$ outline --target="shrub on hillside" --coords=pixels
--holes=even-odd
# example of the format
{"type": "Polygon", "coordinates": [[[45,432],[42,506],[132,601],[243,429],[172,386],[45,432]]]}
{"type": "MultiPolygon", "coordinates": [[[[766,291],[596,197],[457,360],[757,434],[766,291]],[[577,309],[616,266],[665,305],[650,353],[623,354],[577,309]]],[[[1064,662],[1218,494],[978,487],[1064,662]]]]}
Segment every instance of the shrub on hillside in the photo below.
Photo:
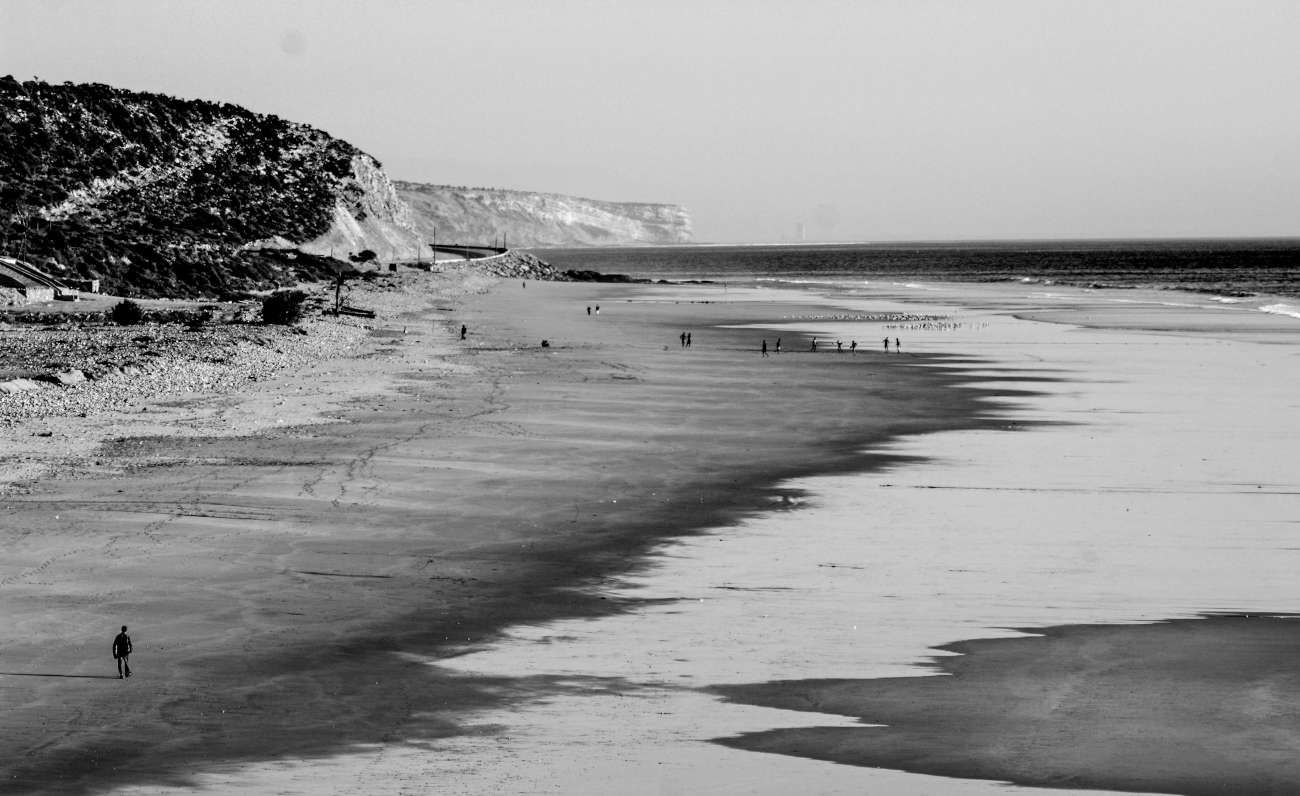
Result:
{"type": "Polygon", "coordinates": [[[304,303],[307,297],[303,291],[297,290],[286,290],[272,293],[263,300],[262,307],[262,321],[268,324],[291,325],[302,319],[304,312],[304,303]]]}
{"type": "Polygon", "coordinates": [[[124,299],[112,307],[110,315],[113,321],[119,325],[125,326],[138,324],[142,322],[144,317],[144,312],[142,307],[138,304],[128,299],[124,299]]]}

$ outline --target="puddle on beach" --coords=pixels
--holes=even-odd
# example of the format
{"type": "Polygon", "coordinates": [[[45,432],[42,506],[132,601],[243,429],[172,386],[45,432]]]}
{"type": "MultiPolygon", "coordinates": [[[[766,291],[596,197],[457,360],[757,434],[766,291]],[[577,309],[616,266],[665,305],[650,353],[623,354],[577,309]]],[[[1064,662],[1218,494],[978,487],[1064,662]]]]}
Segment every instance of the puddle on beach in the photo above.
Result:
{"type": "MultiPolygon", "coordinates": [[[[742,733],[807,726],[862,727],[852,718],[725,703],[705,688],[793,679],[931,676],[935,646],[961,640],[1024,636],[1014,628],[1155,621],[1213,611],[1275,613],[1292,605],[1300,548],[1294,541],[1298,486],[1294,474],[1278,468],[1296,449],[1296,431],[1276,426],[1300,390],[1300,369],[1285,367],[1292,349],[1228,339],[1096,331],[1017,320],[981,311],[954,329],[903,332],[910,349],[991,355],[1003,366],[1053,369],[1070,378],[1012,402],[1025,408],[1007,421],[1067,421],[1022,432],[953,432],[901,440],[888,451],[928,459],[879,473],[801,479],[784,485],[809,495],[802,505],[662,546],[646,571],[606,587],[609,594],[645,600],[643,608],[622,615],[514,628],[491,648],[429,664],[468,676],[559,678],[572,686],[465,719],[477,732],[450,739],[387,746],[309,763],[262,764],[197,778],[225,792],[283,790],[329,781],[338,793],[435,789],[461,793],[733,793],[1012,794],[1027,789],[997,782],[943,778],[744,751],[710,742],[742,733]]],[[[830,337],[880,337],[879,327],[827,324],[816,328],[830,337]]]]}

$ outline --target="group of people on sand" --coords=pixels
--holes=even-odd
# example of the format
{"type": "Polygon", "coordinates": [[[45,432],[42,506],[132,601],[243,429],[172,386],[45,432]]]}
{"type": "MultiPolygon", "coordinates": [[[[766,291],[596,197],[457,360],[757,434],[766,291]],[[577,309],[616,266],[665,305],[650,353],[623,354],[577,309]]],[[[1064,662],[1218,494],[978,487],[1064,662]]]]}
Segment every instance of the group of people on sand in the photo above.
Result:
{"type": "Polygon", "coordinates": [[[679,335],[680,344],[682,348],[690,348],[692,344],[692,333],[684,331],[679,335]]]}
{"type": "MultiPolygon", "coordinates": [[[[762,339],[761,344],[761,355],[765,357],[769,356],[767,339],[762,339]]],[[[819,340],[813,336],[810,346],[810,351],[814,353],[818,352],[819,340]]],[[[895,336],[893,343],[895,351],[901,352],[901,340],[895,336]]],[[[856,340],[850,340],[849,347],[850,353],[855,353],[858,346],[856,340]]],[[[781,353],[781,338],[777,337],[774,349],[776,353],[781,353]]],[[[840,339],[835,342],[837,352],[843,353],[844,345],[840,339]]],[[[886,336],[883,340],[884,351],[890,350],[890,339],[886,336]]],[[[686,347],[689,336],[684,333],[683,346],[686,347]]]]}

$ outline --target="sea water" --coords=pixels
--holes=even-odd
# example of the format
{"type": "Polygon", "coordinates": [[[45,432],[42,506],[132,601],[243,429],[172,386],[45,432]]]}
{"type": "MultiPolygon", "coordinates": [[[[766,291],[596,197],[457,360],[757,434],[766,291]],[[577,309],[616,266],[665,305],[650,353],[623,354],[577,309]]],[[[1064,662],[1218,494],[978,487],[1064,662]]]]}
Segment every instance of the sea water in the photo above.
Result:
{"type": "Polygon", "coordinates": [[[803,279],[829,284],[866,280],[883,283],[962,282],[1020,282],[1118,290],[1143,289],[1173,289],[1233,298],[1248,298],[1258,295],[1300,298],[1300,239],[993,241],[985,242],[646,247],[619,249],[539,249],[536,254],[560,268],[626,274],[649,279],[703,279],[729,281],[803,279]]]}

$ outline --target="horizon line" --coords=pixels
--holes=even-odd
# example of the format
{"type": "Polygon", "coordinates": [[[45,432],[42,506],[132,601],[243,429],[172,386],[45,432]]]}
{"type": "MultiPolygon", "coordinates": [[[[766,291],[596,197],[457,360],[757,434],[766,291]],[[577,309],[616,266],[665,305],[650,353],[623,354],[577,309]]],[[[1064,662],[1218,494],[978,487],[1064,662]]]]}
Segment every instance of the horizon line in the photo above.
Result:
{"type": "Polygon", "coordinates": [[[677,243],[639,243],[603,246],[527,246],[520,249],[600,249],[715,247],[822,247],[845,246],[927,246],[1020,244],[1121,243],[1206,242],[1294,242],[1300,245],[1300,234],[1286,235],[1199,236],[1091,237],[1061,237],[919,238],[819,241],[696,241],[677,243]]]}

